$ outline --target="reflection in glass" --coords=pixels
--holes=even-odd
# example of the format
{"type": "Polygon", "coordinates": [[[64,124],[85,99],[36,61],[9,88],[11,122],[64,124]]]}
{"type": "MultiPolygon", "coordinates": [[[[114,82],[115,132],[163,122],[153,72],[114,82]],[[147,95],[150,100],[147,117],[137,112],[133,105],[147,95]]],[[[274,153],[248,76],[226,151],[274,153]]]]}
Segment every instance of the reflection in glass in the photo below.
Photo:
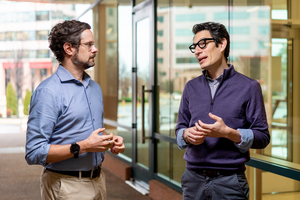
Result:
{"type": "MultiPolygon", "coordinates": [[[[142,109],[141,107],[142,103],[140,102],[142,93],[141,88],[144,84],[146,90],[151,89],[151,85],[149,83],[149,73],[150,75],[149,66],[149,58],[150,54],[149,49],[150,49],[149,38],[149,18],[146,18],[136,23],[136,55],[137,77],[137,135],[137,140],[138,144],[137,155],[137,162],[148,168],[149,164],[149,151],[148,146],[149,148],[148,140],[144,143],[141,142],[141,138],[142,130],[141,132],[142,124],[141,126],[142,120],[142,109]]],[[[145,131],[145,136],[149,136],[149,105],[148,101],[149,95],[145,93],[144,119],[145,125],[144,123],[145,131]]]]}
{"type": "Polygon", "coordinates": [[[131,142],[132,144],[131,131],[132,130],[128,130],[121,127],[113,127],[107,124],[104,124],[104,127],[110,127],[105,130],[108,133],[114,133],[112,134],[117,135],[123,137],[124,141],[125,149],[124,153],[121,153],[124,155],[129,158],[131,158],[132,147],[131,142]]]}
{"type": "Polygon", "coordinates": [[[174,144],[160,140],[157,145],[158,149],[157,160],[157,174],[167,180],[169,180],[176,184],[180,185],[182,173],[183,175],[185,168],[185,162],[183,162],[183,156],[185,152],[185,150],[180,150],[177,145],[178,144],[174,144]]]}
{"type": "Polygon", "coordinates": [[[288,6],[287,1],[289,0],[272,0],[271,2],[270,0],[271,8],[272,6],[271,17],[273,19],[284,20],[288,19],[288,13],[287,4],[288,6]]]}
{"type": "Polygon", "coordinates": [[[273,200],[282,200],[299,199],[300,197],[300,187],[299,189],[300,182],[292,179],[275,174],[270,172],[259,170],[259,169],[247,166],[246,174],[250,189],[250,199],[273,200]],[[254,181],[258,179],[260,181],[254,181]]]}
{"type": "Polygon", "coordinates": [[[272,38],[272,46],[271,50],[272,58],[272,108],[271,141],[271,155],[275,157],[286,159],[288,155],[287,146],[287,136],[288,132],[287,129],[287,118],[288,114],[287,103],[287,46],[287,39],[280,39],[272,38]]]}
{"type": "MultiPolygon", "coordinates": [[[[173,137],[175,137],[175,133],[174,130],[176,125],[179,106],[183,89],[187,81],[201,75],[202,71],[198,62],[193,53],[190,52],[189,47],[193,42],[193,38],[192,27],[197,23],[208,21],[218,21],[224,24],[228,24],[228,17],[227,2],[225,3],[218,2],[216,6],[205,4],[202,2],[193,2],[193,6],[186,6],[183,1],[175,3],[173,7],[165,7],[169,5],[164,1],[158,1],[157,16],[157,70],[157,79],[159,87],[159,125],[157,128],[156,132],[173,137]],[[212,15],[212,9],[214,12],[212,15]]],[[[243,12],[240,12],[239,16],[244,16],[243,12]]]]}

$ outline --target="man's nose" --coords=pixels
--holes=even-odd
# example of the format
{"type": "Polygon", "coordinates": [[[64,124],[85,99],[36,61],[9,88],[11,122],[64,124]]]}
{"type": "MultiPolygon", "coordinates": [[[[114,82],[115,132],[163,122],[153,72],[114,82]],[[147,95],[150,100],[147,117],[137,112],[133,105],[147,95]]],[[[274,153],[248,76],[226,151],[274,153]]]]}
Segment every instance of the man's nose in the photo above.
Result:
{"type": "Polygon", "coordinates": [[[197,45],[196,46],[195,51],[195,55],[198,54],[202,53],[203,50],[197,45]]]}
{"type": "Polygon", "coordinates": [[[97,53],[98,51],[99,50],[95,47],[97,46],[93,46],[92,51],[93,53],[97,53]]]}

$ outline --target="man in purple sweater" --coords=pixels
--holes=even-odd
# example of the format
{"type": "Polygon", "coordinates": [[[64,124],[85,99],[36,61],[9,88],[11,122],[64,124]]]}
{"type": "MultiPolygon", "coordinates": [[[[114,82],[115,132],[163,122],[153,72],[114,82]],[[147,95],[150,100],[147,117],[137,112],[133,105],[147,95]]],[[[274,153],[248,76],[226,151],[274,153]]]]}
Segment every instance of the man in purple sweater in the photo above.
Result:
{"type": "Polygon", "coordinates": [[[230,42],[229,35],[224,25],[212,22],[208,22],[194,25],[193,30],[194,35],[193,43],[189,48],[195,55],[203,71],[203,75],[197,77],[191,80],[185,85],[178,114],[178,120],[176,128],[177,143],[180,149],[186,149],[184,160],[186,160],[186,169],[181,179],[183,192],[183,200],[194,200],[211,199],[215,200],[224,199],[248,199],[249,195],[249,187],[244,172],[246,168],[245,163],[250,160],[249,148],[260,149],[264,148],[269,144],[270,138],[263,99],[260,84],[256,81],[237,72],[231,64],[227,64],[229,54],[230,42]]]}

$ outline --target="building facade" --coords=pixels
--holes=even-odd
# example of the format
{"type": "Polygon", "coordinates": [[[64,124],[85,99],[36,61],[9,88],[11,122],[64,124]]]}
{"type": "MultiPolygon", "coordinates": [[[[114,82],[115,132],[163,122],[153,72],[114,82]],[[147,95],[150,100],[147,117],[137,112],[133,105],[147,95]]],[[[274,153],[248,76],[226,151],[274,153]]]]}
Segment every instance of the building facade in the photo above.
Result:
{"type": "MultiPolygon", "coordinates": [[[[166,185],[176,193],[181,194],[180,179],[185,169],[184,150],[178,150],[174,132],[181,95],[186,82],[202,74],[199,64],[188,48],[193,39],[192,25],[207,21],[219,22],[225,25],[230,35],[231,43],[229,62],[235,66],[236,70],[258,81],[262,88],[272,142],[264,150],[251,150],[251,160],[247,164],[246,173],[250,188],[250,199],[296,199],[300,197],[300,107],[298,103],[300,96],[300,81],[297,77],[300,72],[300,25],[300,0],[257,0],[253,1],[241,0],[228,1],[222,0],[205,1],[201,0],[132,0],[90,0],[88,7],[77,19],[84,17],[89,10],[93,13],[88,22],[93,25],[93,33],[98,50],[95,67],[89,72],[102,88],[104,104],[104,121],[106,130],[123,137],[126,149],[123,154],[116,156],[107,153],[106,157],[111,157],[130,167],[132,184],[143,189],[148,193],[150,181],[155,180],[166,185]]],[[[5,70],[11,68],[8,63],[15,63],[1,57],[12,51],[11,36],[5,32],[16,34],[20,31],[26,31],[27,37],[44,38],[23,48],[27,55],[51,55],[40,60],[29,60],[24,66],[24,71],[32,69],[36,70],[42,67],[44,62],[51,62],[51,70],[47,73],[53,73],[57,64],[48,49],[45,32],[62,18],[56,20],[49,17],[50,21],[43,21],[45,25],[31,33],[29,27],[21,24],[14,27],[8,26],[0,28],[0,57],[1,81],[7,80],[8,76],[5,70]]],[[[43,13],[39,18],[37,13],[52,10],[39,9],[35,11],[35,19],[43,18],[43,13]]],[[[61,10],[67,16],[72,16],[73,9],[69,8],[68,12],[61,10]]],[[[62,6],[58,3],[47,2],[48,5],[62,6]]],[[[0,95],[6,94],[1,84],[0,95]]],[[[19,46],[27,42],[17,41],[19,46]]],[[[39,3],[40,8],[47,3],[39,3]]],[[[1,15],[4,12],[1,4],[1,15]]],[[[36,25],[43,22],[35,21],[36,25]]],[[[62,3],[71,3],[63,0],[62,3]]]]}

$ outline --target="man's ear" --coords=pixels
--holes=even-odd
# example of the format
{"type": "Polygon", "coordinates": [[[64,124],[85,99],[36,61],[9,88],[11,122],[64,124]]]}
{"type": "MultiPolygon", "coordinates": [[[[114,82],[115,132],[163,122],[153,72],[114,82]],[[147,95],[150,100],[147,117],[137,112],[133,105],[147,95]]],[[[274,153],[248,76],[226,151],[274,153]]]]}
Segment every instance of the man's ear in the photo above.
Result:
{"type": "Polygon", "coordinates": [[[74,52],[73,48],[74,48],[69,42],[65,42],[67,43],[64,43],[63,48],[66,54],[70,56],[72,56],[74,52]]]}
{"type": "Polygon", "coordinates": [[[224,37],[221,41],[221,43],[219,43],[221,52],[225,51],[225,50],[227,46],[227,41],[224,37]]]}

